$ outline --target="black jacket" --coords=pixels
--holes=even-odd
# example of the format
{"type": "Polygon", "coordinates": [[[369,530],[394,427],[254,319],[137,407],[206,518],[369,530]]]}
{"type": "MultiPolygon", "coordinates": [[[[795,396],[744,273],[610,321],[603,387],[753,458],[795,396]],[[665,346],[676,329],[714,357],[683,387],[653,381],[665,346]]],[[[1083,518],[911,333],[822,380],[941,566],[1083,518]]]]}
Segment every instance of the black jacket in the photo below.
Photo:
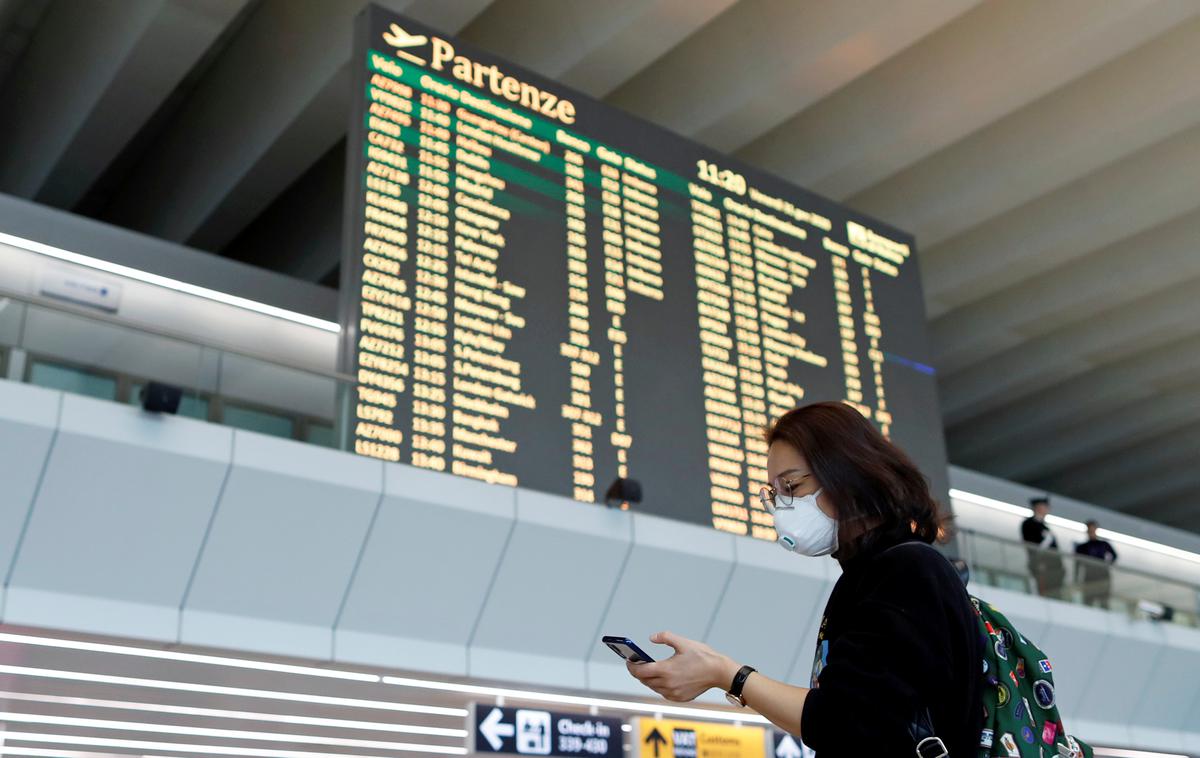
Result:
{"type": "Polygon", "coordinates": [[[1021,529],[1022,537],[1025,542],[1040,545],[1049,533],[1050,541],[1044,547],[1055,550],[1058,550],[1058,542],[1045,523],[1031,516],[1026,519],[1022,522],[1021,529]]]}
{"type": "Polygon", "coordinates": [[[915,754],[908,728],[920,707],[929,707],[935,731],[944,741],[952,758],[976,756],[983,719],[980,684],[983,653],[981,631],[964,586],[953,566],[936,551],[910,537],[896,548],[897,540],[885,541],[848,560],[826,606],[817,648],[818,662],[827,643],[823,668],[814,660],[814,670],[820,669],[819,686],[808,694],[802,715],[801,731],[804,742],[816,751],[818,758],[911,757],[915,754]]]}

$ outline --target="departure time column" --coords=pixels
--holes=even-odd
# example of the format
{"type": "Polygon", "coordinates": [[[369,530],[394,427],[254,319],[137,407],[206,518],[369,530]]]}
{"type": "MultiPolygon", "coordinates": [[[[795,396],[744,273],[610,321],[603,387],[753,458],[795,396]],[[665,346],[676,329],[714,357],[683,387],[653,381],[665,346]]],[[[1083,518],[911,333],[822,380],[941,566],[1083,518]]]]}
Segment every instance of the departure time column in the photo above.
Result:
{"type": "Polygon", "coordinates": [[[420,95],[418,194],[416,238],[415,304],[412,403],[412,465],[442,471],[446,470],[447,366],[447,346],[449,311],[449,246],[451,161],[450,156],[450,103],[423,91],[420,95]]]}
{"type": "Polygon", "coordinates": [[[600,358],[590,345],[590,319],[584,154],[592,149],[588,143],[571,138],[560,130],[559,139],[568,141],[574,149],[567,149],[564,154],[568,279],[568,341],[560,345],[560,354],[569,359],[570,383],[570,402],[562,405],[561,416],[571,422],[572,448],[572,482],[574,499],[584,502],[596,502],[593,430],[602,423],[602,414],[593,408],[591,378],[600,358]]]}

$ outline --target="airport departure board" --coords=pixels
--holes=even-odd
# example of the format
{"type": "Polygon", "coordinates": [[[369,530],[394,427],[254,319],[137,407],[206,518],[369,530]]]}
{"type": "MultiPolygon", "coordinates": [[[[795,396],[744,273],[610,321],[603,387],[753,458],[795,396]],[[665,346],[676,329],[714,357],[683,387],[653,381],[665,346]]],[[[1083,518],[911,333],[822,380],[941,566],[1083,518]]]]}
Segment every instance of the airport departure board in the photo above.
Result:
{"type": "Polygon", "coordinates": [[[756,495],[767,477],[763,425],[799,404],[840,399],[856,407],[915,458],[944,500],[946,458],[912,238],[899,231],[393,13],[371,6],[358,19],[352,72],[355,98],[348,146],[346,240],[342,268],[342,368],[358,380],[348,443],[364,456],[600,503],[615,477],[635,478],[643,487],[638,510],[770,539],[775,535],[756,495]]]}

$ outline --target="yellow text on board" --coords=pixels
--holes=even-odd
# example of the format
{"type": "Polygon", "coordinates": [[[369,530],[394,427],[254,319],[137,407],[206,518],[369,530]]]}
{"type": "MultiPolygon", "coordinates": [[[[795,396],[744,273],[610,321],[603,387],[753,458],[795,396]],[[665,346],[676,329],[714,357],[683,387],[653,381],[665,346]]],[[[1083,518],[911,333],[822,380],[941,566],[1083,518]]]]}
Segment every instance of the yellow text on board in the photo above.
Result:
{"type": "Polygon", "coordinates": [[[638,750],[636,755],[642,758],[764,758],[765,732],[763,728],[702,722],[644,719],[638,719],[638,750]]]}

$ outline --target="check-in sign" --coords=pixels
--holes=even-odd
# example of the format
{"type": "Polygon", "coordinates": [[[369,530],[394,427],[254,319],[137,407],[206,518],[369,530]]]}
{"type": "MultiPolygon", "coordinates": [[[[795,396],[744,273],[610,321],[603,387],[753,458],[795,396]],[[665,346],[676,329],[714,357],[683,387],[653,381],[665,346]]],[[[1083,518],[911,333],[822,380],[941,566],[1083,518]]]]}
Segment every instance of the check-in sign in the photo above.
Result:
{"type": "Polygon", "coordinates": [[[766,746],[766,730],[762,728],[702,722],[644,719],[637,719],[633,731],[638,737],[637,754],[640,758],[765,758],[766,746]]]}
{"type": "Polygon", "coordinates": [[[482,754],[495,753],[541,756],[558,756],[564,758],[623,758],[621,719],[530,709],[512,708],[475,704],[472,722],[474,727],[473,752],[482,754]]]}

